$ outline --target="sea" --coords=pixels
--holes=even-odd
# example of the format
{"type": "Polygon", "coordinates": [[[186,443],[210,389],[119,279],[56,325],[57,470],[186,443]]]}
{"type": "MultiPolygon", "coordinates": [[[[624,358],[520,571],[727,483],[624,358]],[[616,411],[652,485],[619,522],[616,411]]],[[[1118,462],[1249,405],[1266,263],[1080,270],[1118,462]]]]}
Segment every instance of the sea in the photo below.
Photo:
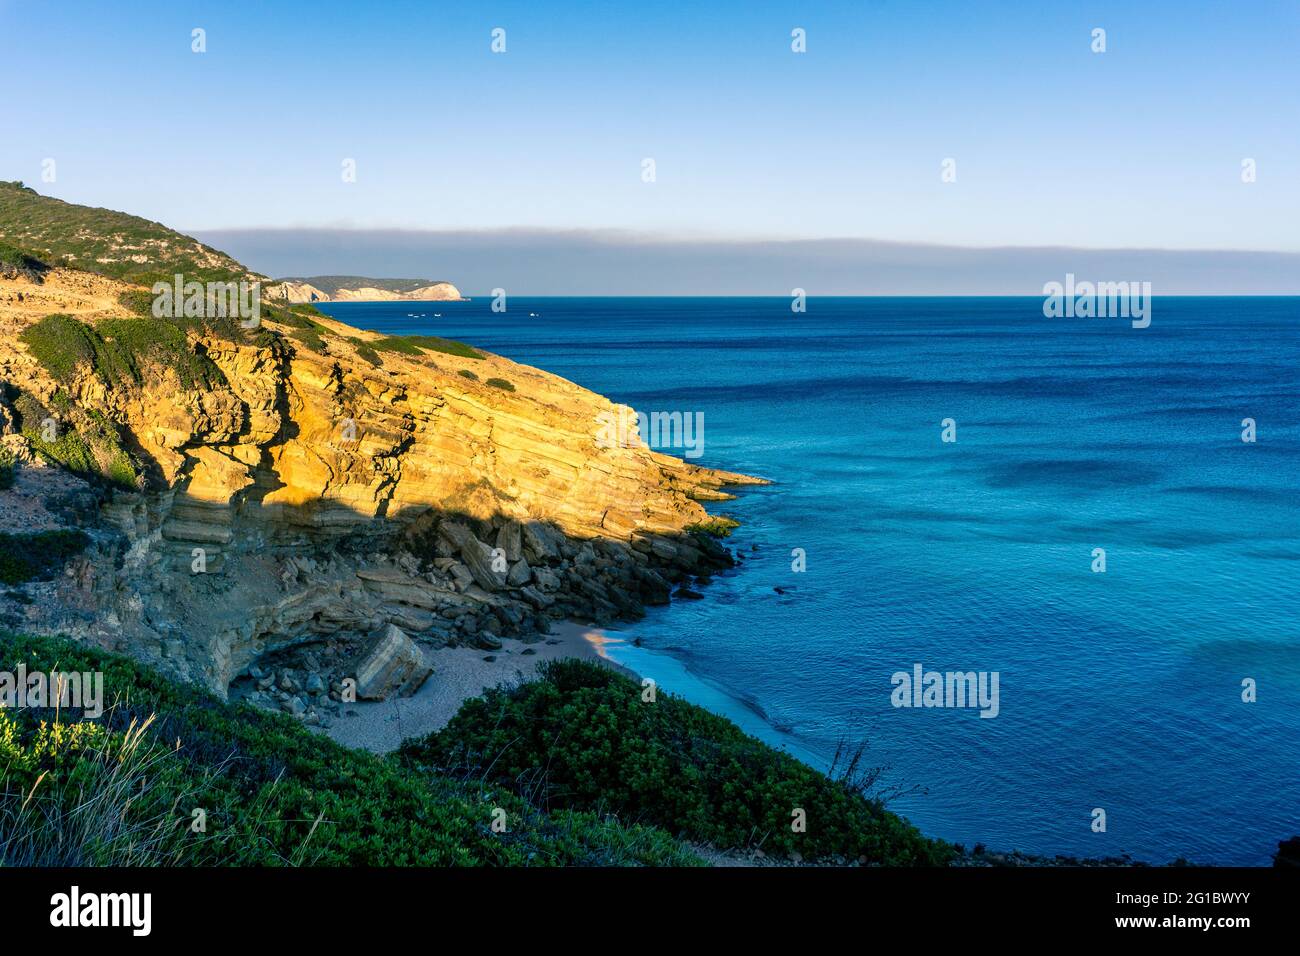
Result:
{"type": "Polygon", "coordinates": [[[826,770],[840,748],[862,745],[890,807],[933,836],[1001,851],[1222,865],[1267,865],[1278,841],[1300,830],[1300,298],[1155,297],[1146,329],[1123,318],[1046,317],[1042,298],[809,298],[802,312],[787,298],[508,298],[501,312],[484,296],[465,302],[326,303],[324,312],[365,330],[450,337],[550,371],[647,414],[680,412],[704,428],[698,449],[671,447],[678,434],[665,430],[663,451],[771,480],[711,508],[742,522],[727,542],[744,560],[704,589],[704,600],[678,600],[608,634],[606,653],[673,692],[720,712],[768,742],[826,770]],[[920,674],[975,674],[996,707],[940,691],[927,700],[906,684],[920,674]]]}

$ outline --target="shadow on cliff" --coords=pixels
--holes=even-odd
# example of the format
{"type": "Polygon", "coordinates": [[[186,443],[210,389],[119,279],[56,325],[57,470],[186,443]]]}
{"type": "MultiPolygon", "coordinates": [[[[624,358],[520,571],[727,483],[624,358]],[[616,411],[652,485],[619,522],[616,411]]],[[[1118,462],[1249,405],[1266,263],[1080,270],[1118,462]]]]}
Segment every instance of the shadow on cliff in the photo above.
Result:
{"type": "MultiPolygon", "coordinates": [[[[735,566],[736,558],[716,537],[702,530],[638,530],[625,537],[610,533],[569,534],[555,521],[517,517],[499,508],[405,506],[394,516],[373,516],[331,498],[298,505],[265,502],[265,496],[245,494],[205,526],[186,520],[162,529],[170,559],[159,570],[182,578],[157,587],[159,619],[167,619],[166,602],[187,601],[185,618],[224,622],[240,632],[239,646],[264,648],[252,654],[323,639],[339,632],[363,633],[380,621],[396,625],[412,635],[472,642],[478,633],[515,637],[546,633],[553,621],[571,619],[600,626],[643,617],[647,606],[669,604],[673,598],[698,599],[714,574],[735,566]],[[326,576],[339,595],[319,607],[309,597],[326,576]],[[268,617],[250,612],[264,608],[269,598],[290,610],[268,617]],[[350,603],[339,580],[351,581],[351,594],[365,599],[350,603]],[[203,573],[194,572],[196,555],[202,555],[203,573]]],[[[249,663],[243,651],[226,657],[218,683],[230,680],[249,663]]],[[[182,625],[173,637],[199,650],[182,625]]],[[[189,512],[183,491],[174,504],[189,512]]],[[[128,541],[119,538],[116,564],[128,541]]]]}

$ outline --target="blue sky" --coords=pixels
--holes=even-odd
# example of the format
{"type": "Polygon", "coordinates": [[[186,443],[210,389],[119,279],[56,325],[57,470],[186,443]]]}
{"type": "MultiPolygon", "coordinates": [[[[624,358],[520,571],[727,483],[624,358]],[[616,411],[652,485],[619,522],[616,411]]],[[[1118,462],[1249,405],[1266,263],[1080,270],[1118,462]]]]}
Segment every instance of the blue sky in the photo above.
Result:
{"type": "Polygon", "coordinates": [[[863,2],[839,3],[29,3],[0,0],[0,79],[8,91],[0,140],[0,175],[68,200],[125,209],[187,230],[313,226],[461,230],[521,227],[630,230],[658,235],[740,239],[863,238],[973,245],[1300,250],[1300,3],[863,2]],[[1242,184],[1239,165],[1246,156],[1257,161],[1258,182],[1242,184]],[[806,28],[808,53],[790,52],[793,27],[806,28]],[[506,28],[507,53],[490,52],[492,28],[506,28]],[[1107,30],[1107,53],[1090,52],[1092,28],[1107,30]],[[207,53],[190,52],[193,27],[207,30],[207,53]],[[44,158],[57,160],[57,182],[40,182],[44,158]],[[955,158],[957,182],[940,182],[940,163],[955,158]],[[342,183],[342,159],[356,159],[357,182],[342,183]],[[641,162],[656,162],[657,182],[642,183],[641,162]]]}

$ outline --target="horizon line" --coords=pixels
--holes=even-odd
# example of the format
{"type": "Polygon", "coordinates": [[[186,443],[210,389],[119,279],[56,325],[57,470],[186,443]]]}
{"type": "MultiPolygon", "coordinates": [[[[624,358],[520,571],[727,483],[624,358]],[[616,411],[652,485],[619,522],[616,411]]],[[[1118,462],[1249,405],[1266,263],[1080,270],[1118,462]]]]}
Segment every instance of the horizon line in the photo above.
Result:
{"type": "Polygon", "coordinates": [[[1212,246],[1124,245],[977,243],[946,240],[898,239],[856,235],[792,236],[742,236],[706,233],[676,233],[629,229],[613,226],[509,226],[476,228],[317,224],[196,227],[166,227],[196,239],[201,234],[242,233],[350,233],[357,234],[380,233],[419,236],[469,236],[490,238],[537,237],[603,239],[649,246],[682,246],[703,244],[725,246],[836,244],[868,244],[919,249],[935,248],[973,252],[1169,253],[1300,256],[1300,248],[1280,248],[1212,246]]]}

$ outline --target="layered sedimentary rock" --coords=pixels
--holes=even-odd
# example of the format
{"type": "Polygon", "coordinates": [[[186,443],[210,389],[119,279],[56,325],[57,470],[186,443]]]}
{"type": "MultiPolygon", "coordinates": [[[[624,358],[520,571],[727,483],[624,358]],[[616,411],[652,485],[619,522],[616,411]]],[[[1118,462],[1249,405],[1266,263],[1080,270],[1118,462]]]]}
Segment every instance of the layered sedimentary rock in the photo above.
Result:
{"type": "MultiPolygon", "coordinates": [[[[400,628],[390,623],[376,630],[350,668],[355,674],[357,698],[369,700],[382,700],[390,695],[409,696],[419,689],[432,672],[419,648],[400,628]]],[[[318,690],[323,690],[323,682],[318,690]]]]}
{"type": "MultiPolygon", "coordinates": [[[[174,368],[151,366],[139,387],[110,386],[86,368],[72,382],[56,383],[18,340],[16,332],[36,314],[14,309],[0,316],[0,374],[9,395],[24,393],[49,403],[57,394],[116,423],[126,447],[147,467],[147,488],[83,495],[75,523],[92,534],[94,545],[55,581],[27,585],[26,602],[0,604],[10,626],[66,633],[136,655],[179,677],[203,682],[219,692],[268,652],[338,633],[364,635],[391,623],[415,638],[493,646],[499,635],[535,632],[553,617],[576,616],[603,622],[667,600],[675,584],[730,562],[721,546],[688,530],[709,517],[699,502],[726,496],[719,489],[751,478],[697,467],[645,447],[604,447],[597,429],[619,406],[566,380],[489,354],[478,360],[435,351],[412,357],[385,350],[380,366],[358,354],[375,336],[320,318],[325,334],[309,345],[284,336],[257,344],[201,335],[193,344],[220,368],[226,383],[209,389],[184,388],[174,368]]],[[[18,489],[34,487],[37,465],[19,469],[18,489]]],[[[97,314],[103,298],[86,303],[97,314]]]]}
{"type": "Polygon", "coordinates": [[[277,301],[285,300],[291,303],[307,303],[333,301],[410,301],[415,302],[438,301],[462,301],[463,297],[457,287],[449,282],[438,282],[405,291],[399,291],[360,284],[354,287],[337,288],[330,292],[313,285],[310,281],[289,280],[265,285],[264,291],[267,296],[277,301]]]}

